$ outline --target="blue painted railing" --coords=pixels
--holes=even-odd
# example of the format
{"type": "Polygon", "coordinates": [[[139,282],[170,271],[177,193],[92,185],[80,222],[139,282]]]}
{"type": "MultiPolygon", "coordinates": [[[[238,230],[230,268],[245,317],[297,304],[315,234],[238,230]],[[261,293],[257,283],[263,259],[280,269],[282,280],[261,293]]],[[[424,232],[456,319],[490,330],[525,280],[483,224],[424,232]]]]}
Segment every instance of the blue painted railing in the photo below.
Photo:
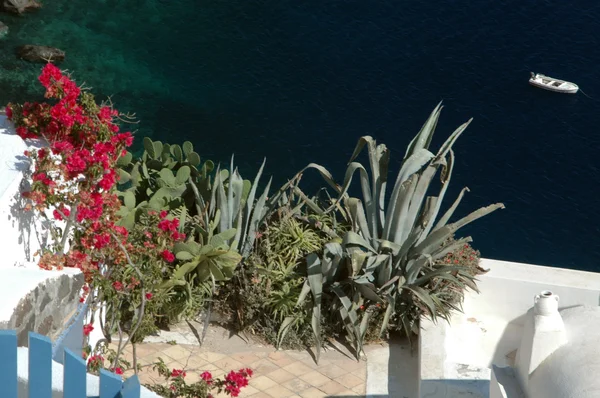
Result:
{"type": "MultiPolygon", "coordinates": [[[[52,398],[52,342],[48,337],[29,332],[29,357],[28,394],[29,398],[52,398]]],[[[17,365],[17,336],[14,330],[0,330],[0,398],[17,398],[18,394],[17,365]]],[[[65,348],[64,353],[64,377],[63,384],[64,398],[87,398],[87,375],[86,364],[82,357],[65,348]]],[[[123,383],[120,377],[105,370],[101,370],[99,380],[100,398],[140,398],[141,388],[138,376],[131,377],[123,383]]]]}

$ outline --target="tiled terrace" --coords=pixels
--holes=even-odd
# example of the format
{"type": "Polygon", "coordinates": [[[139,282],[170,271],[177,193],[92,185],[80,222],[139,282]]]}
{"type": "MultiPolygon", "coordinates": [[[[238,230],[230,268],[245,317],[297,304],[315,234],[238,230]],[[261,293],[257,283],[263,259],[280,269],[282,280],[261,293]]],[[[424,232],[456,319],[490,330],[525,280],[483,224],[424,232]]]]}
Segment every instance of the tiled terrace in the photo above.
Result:
{"type": "MultiPolygon", "coordinates": [[[[236,336],[232,336],[224,329],[211,325],[201,347],[199,344],[196,330],[201,330],[201,325],[196,323],[183,323],[172,329],[137,346],[138,361],[142,366],[155,362],[160,356],[170,368],[185,369],[187,374],[186,381],[193,382],[199,380],[199,374],[204,371],[210,371],[214,377],[219,377],[232,370],[248,367],[255,371],[249,386],[243,389],[240,397],[271,398],[303,397],[308,398],[333,397],[365,397],[367,367],[366,360],[357,361],[346,348],[339,346],[322,352],[318,366],[309,351],[277,351],[272,347],[257,344],[236,336]]],[[[149,367],[145,367],[139,375],[142,383],[160,383],[164,381],[158,374],[149,367]]],[[[130,346],[125,351],[125,356],[129,361],[132,355],[130,346]]]]}

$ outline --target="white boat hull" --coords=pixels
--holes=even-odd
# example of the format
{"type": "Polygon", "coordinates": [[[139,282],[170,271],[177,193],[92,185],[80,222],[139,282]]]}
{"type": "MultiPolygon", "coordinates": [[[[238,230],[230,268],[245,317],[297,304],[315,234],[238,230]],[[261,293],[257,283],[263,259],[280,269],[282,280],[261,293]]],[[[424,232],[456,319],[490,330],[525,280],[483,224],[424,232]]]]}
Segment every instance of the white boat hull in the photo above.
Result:
{"type": "Polygon", "coordinates": [[[577,93],[579,89],[578,85],[574,83],[558,79],[551,78],[541,74],[535,74],[529,79],[529,83],[534,86],[543,89],[550,91],[562,93],[573,94],[577,93]]]}

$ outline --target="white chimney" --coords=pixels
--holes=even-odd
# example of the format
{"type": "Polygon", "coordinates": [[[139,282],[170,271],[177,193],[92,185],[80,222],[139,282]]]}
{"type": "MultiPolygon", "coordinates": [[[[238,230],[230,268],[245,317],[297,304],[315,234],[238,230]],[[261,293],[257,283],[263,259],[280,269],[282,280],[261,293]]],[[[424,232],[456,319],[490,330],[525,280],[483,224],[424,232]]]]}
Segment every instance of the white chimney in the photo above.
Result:
{"type": "Polygon", "coordinates": [[[550,291],[543,291],[534,297],[534,307],[528,311],[525,325],[520,347],[518,351],[515,365],[517,372],[523,391],[528,391],[528,387],[529,377],[543,361],[559,348],[568,342],[563,321],[558,311],[558,306],[559,296],[554,294],[550,291]]]}

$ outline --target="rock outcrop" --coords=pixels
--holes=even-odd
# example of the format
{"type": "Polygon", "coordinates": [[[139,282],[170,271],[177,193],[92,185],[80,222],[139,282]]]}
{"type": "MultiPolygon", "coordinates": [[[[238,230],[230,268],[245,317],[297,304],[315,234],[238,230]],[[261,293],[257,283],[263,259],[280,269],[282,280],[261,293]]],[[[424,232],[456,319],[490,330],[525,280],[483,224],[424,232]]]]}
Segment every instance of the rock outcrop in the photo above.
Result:
{"type": "Polygon", "coordinates": [[[3,0],[0,4],[0,8],[5,11],[21,14],[21,13],[38,10],[41,6],[41,4],[34,0],[3,0]]]}
{"type": "Polygon", "coordinates": [[[65,57],[65,52],[57,48],[44,46],[32,45],[24,45],[17,48],[17,55],[21,58],[31,62],[45,63],[49,62],[58,63],[64,61],[65,57]]]}

